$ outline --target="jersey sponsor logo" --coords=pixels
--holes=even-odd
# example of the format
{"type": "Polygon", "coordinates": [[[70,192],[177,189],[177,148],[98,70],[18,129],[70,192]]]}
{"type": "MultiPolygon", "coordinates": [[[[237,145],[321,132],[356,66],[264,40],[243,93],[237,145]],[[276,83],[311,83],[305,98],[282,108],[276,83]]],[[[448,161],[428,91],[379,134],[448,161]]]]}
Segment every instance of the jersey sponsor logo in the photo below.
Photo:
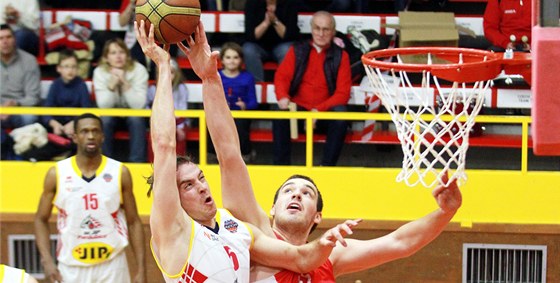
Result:
{"type": "Polygon", "coordinates": [[[224,222],[224,228],[230,232],[232,233],[236,233],[238,229],[238,223],[236,221],[229,219],[228,220],[224,222]]]}
{"type": "Polygon", "coordinates": [[[75,187],[68,186],[67,188],[66,186],[64,190],[68,192],[76,192],[82,189],[84,187],[79,186],[75,187]]]}
{"type": "Polygon", "coordinates": [[[72,176],[66,176],[65,181],[65,183],[71,183],[72,181],[72,176]]]}
{"type": "Polygon", "coordinates": [[[113,251],[113,247],[105,243],[97,242],[93,242],[91,243],[86,243],[76,246],[72,251],[72,256],[77,260],[83,263],[90,264],[95,264],[100,263],[108,259],[113,251]]]}
{"type": "Polygon", "coordinates": [[[516,14],[516,10],[514,9],[508,9],[504,11],[504,14],[516,14]]]}
{"type": "Polygon", "coordinates": [[[78,235],[78,239],[95,239],[106,238],[107,236],[108,235],[98,234],[101,232],[101,228],[103,227],[102,223],[98,220],[90,215],[87,216],[87,217],[83,219],[79,227],[83,230],[81,231],[81,235],[78,235]]]}
{"type": "Polygon", "coordinates": [[[90,215],[87,216],[87,217],[83,219],[80,225],[80,228],[85,229],[94,230],[98,228],[102,227],[102,224],[95,218],[90,215]]]}
{"type": "Polygon", "coordinates": [[[210,240],[214,241],[218,241],[220,240],[218,236],[212,233],[210,233],[207,231],[203,230],[203,235],[210,240]]]}
{"type": "Polygon", "coordinates": [[[111,174],[107,173],[106,173],[103,175],[103,179],[108,183],[112,181],[113,177],[111,174]]]}

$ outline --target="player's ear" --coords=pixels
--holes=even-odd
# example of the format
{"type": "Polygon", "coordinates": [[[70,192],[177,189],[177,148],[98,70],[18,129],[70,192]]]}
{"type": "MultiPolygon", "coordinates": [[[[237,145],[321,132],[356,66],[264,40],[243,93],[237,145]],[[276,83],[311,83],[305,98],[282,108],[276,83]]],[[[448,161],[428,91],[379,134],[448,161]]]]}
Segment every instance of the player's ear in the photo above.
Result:
{"type": "Polygon", "coordinates": [[[270,216],[274,217],[275,215],[275,206],[274,204],[270,210],[270,216]]]}
{"type": "Polygon", "coordinates": [[[315,214],[314,221],[312,221],[316,224],[319,224],[322,220],[322,212],[318,212],[315,214]]]}

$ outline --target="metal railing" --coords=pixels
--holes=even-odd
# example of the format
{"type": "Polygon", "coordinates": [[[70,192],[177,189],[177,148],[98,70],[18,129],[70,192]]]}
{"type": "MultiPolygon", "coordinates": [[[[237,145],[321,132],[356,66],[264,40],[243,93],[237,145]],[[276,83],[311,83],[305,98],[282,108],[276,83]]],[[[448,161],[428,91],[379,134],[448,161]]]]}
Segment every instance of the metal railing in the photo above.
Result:
{"type": "MultiPolygon", "coordinates": [[[[306,138],[306,146],[305,167],[309,168],[313,166],[313,119],[360,121],[370,120],[383,121],[391,121],[390,115],[386,113],[329,112],[310,112],[304,111],[298,112],[276,111],[232,111],[233,118],[246,118],[263,120],[296,118],[305,120],[306,138]]],[[[152,110],[126,109],[73,108],[31,107],[0,107],[0,115],[15,115],[19,114],[36,115],[71,116],[77,116],[88,112],[100,116],[131,117],[129,116],[142,117],[149,117],[152,110]]],[[[522,138],[521,151],[521,172],[526,173],[528,170],[529,126],[531,117],[517,116],[479,115],[476,119],[477,123],[499,124],[520,125],[522,138]]],[[[203,127],[206,123],[205,115],[203,110],[178,110],[174,112],[177,117],[192,118],[199,119],[199,142],[200,164],[207,165],[207,134],[206,127],[203,127]]],[[[451,120],[451,116],[442,118],[445,120],[451,120]]],[[[431,115],[427,115],[422,119],[429,119],[431,115]]]]}

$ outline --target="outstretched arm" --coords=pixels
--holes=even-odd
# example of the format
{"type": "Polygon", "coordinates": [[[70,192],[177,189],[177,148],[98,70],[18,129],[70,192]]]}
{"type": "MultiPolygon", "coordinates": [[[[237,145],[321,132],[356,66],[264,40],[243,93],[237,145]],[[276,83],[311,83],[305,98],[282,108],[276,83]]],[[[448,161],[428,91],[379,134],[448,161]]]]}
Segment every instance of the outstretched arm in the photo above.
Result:
{"type": "MultiPolygon", "coordinates": [[[[154,154],[153,194],[154,198],[150,219],[150,224],[153,240],[158,247],[160,254],[165,254],[168,262],[177,262],[182,265],[185,259],[180,257],[186,255],[188,250],[188,243],[183,243],[184,237],[190,235],[191,230],[190,219],[181,206],[176,180],[176,132],[171,80],[170,54],[154,42],[154,29],[152,24],[148,35],[145,34],[144,21],[141,21],[140,26],[135,22],[135,33],[144,53],[158,66],[158,76],[156,93],[152,108],[150,123],[151,141],[154,154]]],[[[165,271],[172,273],[180,270],[181,266],[164,266],[165,271]]]]}
{"type": "Polygon", "coordinates": [[[384,263],[409,256],[417,252],[432,241],[438,236],[453,217],[461,205],[462,201],[462,195],[455,181],[447,187],[439,186],[432,193],[440,208],[419,219],[406,224],[395,231],[385,236],[378,238],[364,241],[348,239],[348,247],[344,249],[335,248],[330,257],[336,277],[337,276],[374,267],[384,263]]]}
{"type": "Polygon", "coordinates": [[[295,272],[302,273],[310,272],[323,264],[328,258],[332,250],[338,241],[341,245],[341,249],[347,246],[344,236],[352,234],[352,228],[356,226],[362,220],[347,220],[324,233],[320,238],[304,245],[296,246],[288,243],[265,235],[257,228],[252,228],[255,240],[251,252],[251,260],[267,266],[287,269],[295,272]]]}
{"type": "Polygon", "coordinates": [[[217,70],[217,64],[218,52],[211,52],[206,36],[202,21],[195,31],[194,36],[187,39],[188,48],[180,43],[179,46],[188,57],[195,72],[202,80],[203,88],[203,101],[207,124],[217,155],[221,173],[222,193],[224,207],[232,212],[236,217],[253,224],[262,229],[266,225],[270,231],[266,234],[273,235],[268,218],[263,210],[262,215],[253,212],[260,210],[254,196],[249,174],[241,155],[239,141],[236,127],[226,100],[222,82],[217,70]],[[240,195],[244,200],[249,199],[249,201],[238,202],[240,195]]]}

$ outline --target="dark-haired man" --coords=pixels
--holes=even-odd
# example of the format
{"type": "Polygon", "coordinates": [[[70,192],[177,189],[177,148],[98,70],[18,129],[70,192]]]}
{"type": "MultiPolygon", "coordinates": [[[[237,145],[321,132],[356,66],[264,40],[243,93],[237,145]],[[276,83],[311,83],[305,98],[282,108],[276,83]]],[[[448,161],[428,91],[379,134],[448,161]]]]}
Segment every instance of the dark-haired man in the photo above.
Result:
{"type": "Polygon", "coordinates": [[[137,271],[134,277],[134,283],[146,283],[144,237],[142,224],[138,214],[132,187],[132,179],[129,169],[121,163],[101,154],[101,145],[104,138],[102,120],[97,116],[87,113],[75,118],[73,142],[78,146],[76,155],[58,162],[48,170],[44,183],[44,188],[36,215],[35,224],[36,243],[41,256],[46,277],[49,282],[131,282],[125,251],[130,239],[137,264],[137,271]],[[58,268],[51,254],[50,241],[49,220],[53,206],[57,206],[58,214],[57,226],[59,237],[59,249],[57,253],[58,268]]]}
{"type": "MultiPolygon", "coordinates": [[[[326,232],[320,239],[305,245],[294,246],[265,235],[259,230],[238,220],[226,210],[217,208],[208,183],[201,168],[189,159],[176,156],[176,132],[171,82],[170,54],[155,43],[153,24],[146,35],[144,24],[142,20],[140,24],[135,23],[136,36],[145,54],[157,65],[158,71],[157,87],[150,120],[151,141],[154,154],[154,172],[150,182],[154,197],[150,220],[152,252],[166,282],[171,283],[183,279],[187,282],[249,282],[250,261],[304,272],[314,269],[326,259],[337,241],[345,246],[344,238],[358,222],[348,221],[326,232]]],[[[200,22],[193,35],[186,40],[188,47],[180,43],[179,47],[187,56],[194,71],[202,79],[203,101],[210,137],[223,141],[218,145],[222,150],[218,155],[222,187],[247,186],[251,190],[248,172],[241,155],[237,133],[234,122],[226,102],[223,86],[217,68],[218,52],[211,52],[203,27],[200,22]],[[224,147],[223,139],[229,137],[228,146],[224,147]]]]}

